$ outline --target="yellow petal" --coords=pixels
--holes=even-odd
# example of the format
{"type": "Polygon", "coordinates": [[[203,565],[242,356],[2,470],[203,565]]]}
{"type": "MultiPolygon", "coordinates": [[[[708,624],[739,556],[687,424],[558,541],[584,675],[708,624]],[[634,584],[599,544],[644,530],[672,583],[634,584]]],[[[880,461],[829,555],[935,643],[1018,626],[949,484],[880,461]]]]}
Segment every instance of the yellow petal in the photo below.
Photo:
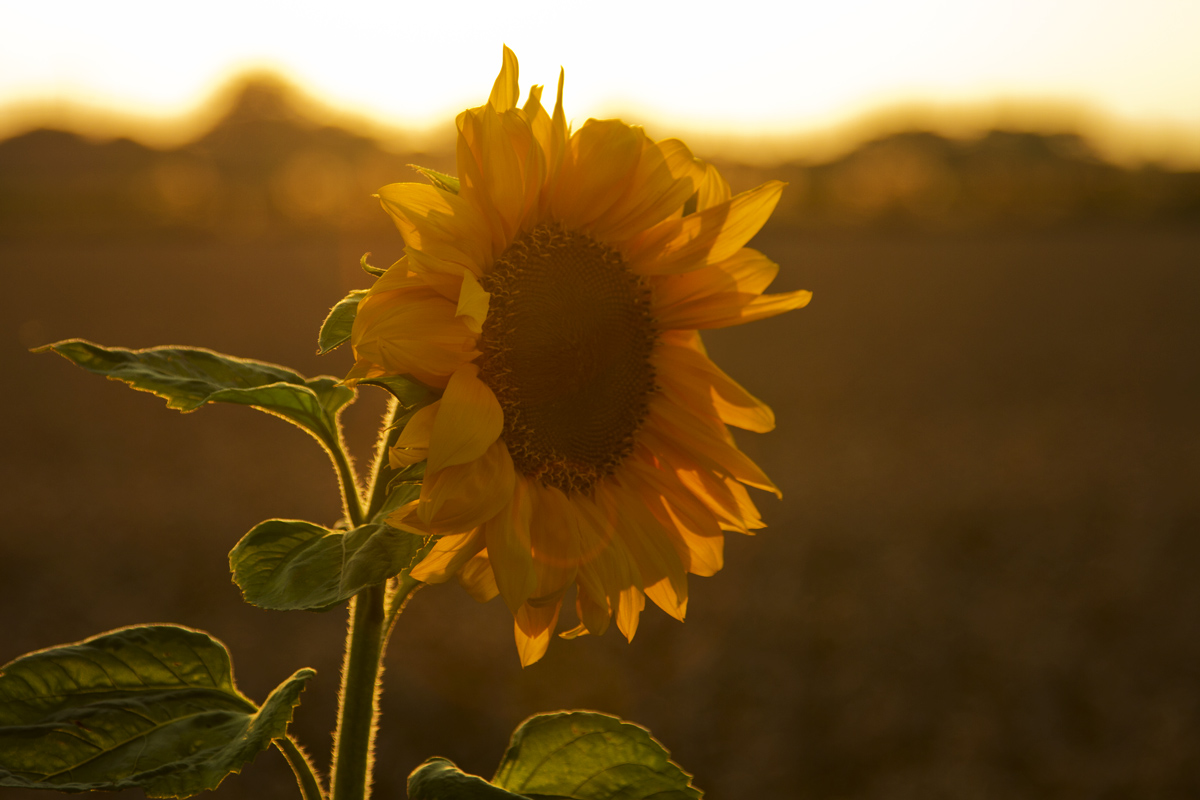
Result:
{"type": "Polygon", "coordinates": [[[461,366],[478,356],[475,346],[478,337],[457,318],[454,305],[430,288],[423,286],[409,286],[401,289],[369,295],[361,302],[352,328],[351,343],[357,359],[367,361],[379,368],[368,376],[409,374],[430,385],[445,386],[450,375],[461,366]]]}
{"type": "Polygon", "coordinates": [[[629,268],[637,274],[648,275],[682,273],[719,262],[733,255],[755,235],[769,217],[777,203],[784,184],[778,181],[770,181],[757,188],[740,194],[725,203],[678,219],[669,219],[640,235],[626,248],[629,268]]]}
{"type": "Polygon", "coordinates": [[[523,111],[512,110],[499,114],[488,107],[460,113],[457,121],[459,132],[457,153],[461,184],[460,197],[475,208],[489,221],[491,253],[496,256],[509,245],[527,220],[536,210],[544,176],[544,154],[523,111]]]}
{"type": "Polygon", "coordinates": [[[418,518],[428,533],[443,533],[462,532],[479,526],[491,519],[510,502],[516,477],[511,458],[502,440],[497,439],[480,458],[461,464],[453,465],[427,474],[422,483],[417,512],[418,518]]]}
{"type": "Polygon", "coordinates": [[[567,496],[557,488],[530,482],[533,510],[530,521],[530,541],[535,577],[535,595],[542,596],[560,591],[575,579],[576,571],[580,561],[580,541],[578,513],[567,496]]]}
{"type": "Polygon", "coordinates": [[[589,120],[570,139],[556,178],[550,207],[551,215],[569,229],[588,230],[588,225],[609,209],[626,192],[641,156],[644,134],[618,120],[589,120]]]}
{"type": "Polygon", "coordinates": [[[525,603],[514,613],[514,635],[522,667],[529,666],[542,658],[546,651],[560,612],[562,603],[562,595],[560,593],[553,597],[525,603]]]}
{"type": "Polygon", "coordinates": [[[486,602],[492,600],[498,593],[495,577],[485,548],[477,553],[466,562],[457,573],[458,581],[477,602],[486,602]]]}
{"type": "Polygon", "coordinates": [[[502,67],[491,92],[488,103],[495,111],[502,112],[515,107],[519,99],[518,75],[519,71],[517,58],[511,49],[503,45],[502,67]]]}
{"type": "Polygon", "coordinates": [[[536,577],[533,567],[530,527],[532,508],[529,485],[524,476],[516,480],[507,505],[484,526],[486,544],[499,591],[509,609],[514,613],[536,590],[536,577]]]}
{"type": "Polygon", "coordinates": [[[687,594],[686,570],[671,536],[665,531],[636,494],[615,482],[609,481],[596,487],[597,502],[603,505],[611,518],[621,522],[616,529],[640,575],[645,594],[668,613],[681,620],[686,612],[687,594]]]}
{"type": "MultiPolygon", "coordinates": [[[[586,594],[591,604],[588,608],[598,614],[602,612],[606,618],[616,616],[619,628],[630,641],[636,631],[640,613],[644,606],[640,577],[623,542],[616,534],[616,522],[606,511],[581,494],[570,498],[579,513],[578,517],[581,542],[581,561],[577,574],[580,594],[586,594]]],[[[598,627],[588,628],[594,633],[600,632],[608,623],[600,624],[594,615],[591,623],[598,627]]]]}
{"type": "Polygon", "coordinates": [[[461,320],[473,333],[481,333],[483,323],[487,315],[491,295],[484,289],[472,273],[466,272],[462,277],[460,293],[458,297],[457,312],[456,317],[461,320]]]}
{"type": "Polygon", "coordinates": [[[644,430],[639,435],[646,448],[655,454],[665,468],[673,471],[677,479],[714,514],[724,529],[747,533],[764,527],[757,510],[744,487],[734,479],[723,474],[717,474],[708,466],[702,466],[671,443],[657,435],[656,431],[644,430]]]}
{"type": "Polygon", "coordinates": [[[729,185],[713,164],[705,162],[703,172],[703,177],[698,181],[697,192],[697,211],[703,211],[729,201],[732,195],[729,185]]]}
{"type": "Polygon", "coordinates": [[[638,477],[638,493],[666,531],[676,537],[676,547],[683,550],[683,559],[688,572],[703,576],[712,576],[723,567],[723,536],[714,514],[682,484],[674,473],[653,464],[651,458],[631,457],[626,460],[627,468],[638,477]]]}
{"type": "Polygon", "coordinates": [[[479,276],[491,264],[492,256],[488,223],[466,199],[428,184],[412,183],[395,183],[382,188],[377,192],[382,205],[397,225],[408,247],[448,264],[456,265],[479,276]]]}
{"type": "Polygon", "coordinates": [[[441,399],[414,412],[397,438],[389,453],[389,466],[393,469],[398,469],[412,465],[426,458],[434,421],[441,406],[441,399]]]}
{"type": "Polygon", "coordinates": [[[491,389],[478,378],[479,368],[475,363],[469,363],[462,366],[450,377],[433,424],[429,447],[427,473],[434,473],[447,467],[479,459],[499,437],[503,426],[503,411],[491,389]]]}
{"type": "MultiPolygon", "coordinates": [[[[480,530],[474,530],[463,533],[438,536],[429,553],[411,570],[410,577],[425,583],[440,583],[445,581],[478,553],[483,548],[483,537],[480,530]]],[[[415,520],[415,502],[396,510],[388,517],[388,524],[399,529],[420,533],[407,523],[415,520]]]]}
{"type": "Polygon", "coordinates": [[[691,152],[681,141],[673,139],[655,143],[643,136],[643,149],[635,170],[624,195],[590,225],[593,235],[618,246],[660,222],[681,209],[686,200],[695,192],[696,181],[702,174],[691,152]]]}
{"type": "Polygon", "coordinates": [[[799,290],[793,292],[764,295],[740,294],[716,294],[666,310],[656,318],[662,327],[684,329],[715,329],[742,324],[779,315],[788,311],[805,307],[812,300],[812,291],[799,290]]]}
{"type": "Polygon", "coordinates": [[[781,497],[781,493],[760,468],[736,447],[722,424],[716,422],[717,428],[698,417],[667,402],[660,395],[651,399],[647,424],[652,424],[657,432],[694,456],[703,466],[706,461],[715,470],[725,472],[745,484],[772,492],[781,497]]]}
{"type": "MultiPolygon", "coordinates": [[[[650,280],[653,291],[656,318],[665,313],[671,313],[674,307],[704,299],[712,295],[742,295],[757,296],[765,290],[778,274],[779,266],[760,252],[751,248],[742,248],[725,260],[690,272],[672,275],[654,276],[650,280]]],[[[669,327],[690,327],[685,325],[670,325],[669,327]]]]}
{"type": "Polygon", "coordinates": [[[635,635],[638,627],[640,616],[645,606],[645,593],[639,586],[630,586],[620,590],[619,603],[615,615],[618,628],[630,643],[635,635]]]}
{"type": "Polygon", "coordinates": [[[705,409],[725,423],[756,432],[766,432],[775,428],[775,418],[770,408],[749,393],[704,355],[690,348],[659,344],[652,357],[658,379],[667,389],[677,396],[675,400],[686,407],[705,409]]]}

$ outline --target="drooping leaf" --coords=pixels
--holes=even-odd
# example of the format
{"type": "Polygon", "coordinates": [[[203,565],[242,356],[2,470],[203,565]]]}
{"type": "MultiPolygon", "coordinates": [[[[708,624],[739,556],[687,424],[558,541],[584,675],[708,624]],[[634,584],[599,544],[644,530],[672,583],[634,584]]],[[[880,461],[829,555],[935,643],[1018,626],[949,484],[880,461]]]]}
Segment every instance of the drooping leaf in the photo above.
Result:
{"type": "Polygon", "coordinates": [[[528,800],[522,796],[514,794],[492,784],[479,777],[463,772],[447,759],[436,757],[427,760],[413,771],[409,776],[407,786],[408,800],[528,800]]]}
{"type": "Polygon", "coordinates": [[[326,354],[350,339],[352,328],[359,304],[366,295],[368,290],[353,290],[333,307],[320,328],[318,342],[318,354],[326,354]]]}
{"type": "MultiPolygon", "coordinates": [[[[308,522],[289,520],[267,520],[249,531],[229,554],[234,580],[248,603],[271,610],[329,610],[369,586],[382,583],[392,577],[406,575],[428,546],[427,538],[392,528],[382,522],[382,518],[346,532],[330,530],[308,522]]],[[[420,489],[410,486],[410,497],[420,489]]]]}
{"type": "Polygon", "coordinates": [[[460,190],[460,180],[456,177],[427,168],[412,164],[408,165],[425,177],[433,184],[437,187],[453,194],[459,194],[460,190]]]}
{"type": "Polygon", "coordinates": [[[670,759],[668,751],[642,727],[604,714],[577,711],[538,715],[524,722],[514,733],[492,783],[508,791],[525,795],[547,795],[575,800],[642,800],[652,797],[656,800],[697,800],[702,794],[691,785],[691,777],[670,759]]]}
{"type": "Polygon", "coordinates": [[[188,413],[211,401],[248,405],[284,418],[300,426],[331,447],[337,446],[336,413],[355,397],[354,390],[327,376],[310,379],[280,366],[221,354],[203,348],[159,347],[137,350],[103,347],[83,340],[73,339],[39,347],[34,352],[53,351],[85,369],[166,399],[168,407],[188,413]]]}
{"type": "Polygon", "coordinates": [[[185,797],[216,788],[227,774],[237,773],[274,739],[284,737],[305,682],[316,673],[304,668],[277,687],[260,709],[236,689],[228,652],[221,643],[202,632],[177,626],[154,625],[119,629],[80,642],[27,654],[0,668],[0,786],[71,791],[110,790],[139,787],[150,797],[185,797]]]}

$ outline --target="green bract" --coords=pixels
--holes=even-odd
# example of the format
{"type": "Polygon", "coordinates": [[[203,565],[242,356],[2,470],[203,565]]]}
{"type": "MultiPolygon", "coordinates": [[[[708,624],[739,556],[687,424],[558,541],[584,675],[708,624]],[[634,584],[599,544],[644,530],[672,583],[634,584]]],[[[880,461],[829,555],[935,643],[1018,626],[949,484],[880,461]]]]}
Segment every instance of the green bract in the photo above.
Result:
{"type": "Polygon", "coordinates": [[[318,354],[325,354],[338,347],[350,338],[354,320],[360,302],[367,295],[367,290],[353,290],[333,307],[320,328],[318,339],[318,354]]]}

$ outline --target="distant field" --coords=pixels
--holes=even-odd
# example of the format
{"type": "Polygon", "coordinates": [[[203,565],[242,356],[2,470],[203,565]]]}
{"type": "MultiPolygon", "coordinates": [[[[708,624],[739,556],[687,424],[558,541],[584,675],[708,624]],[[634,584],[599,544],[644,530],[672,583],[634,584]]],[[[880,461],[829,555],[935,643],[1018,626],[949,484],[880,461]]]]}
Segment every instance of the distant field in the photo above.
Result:
{"type": "MultiPolygon", "coordinates": [[[[738,439],[784,490],[783,502],[759,495],[769,528],[754,538],[729,539],[725,571],[694,583],[686,625],[650,609],[632,646],[615,633],[553,644],[545,660],[522,672],[511,641],[511,617],[500,602],[478,606],[454,585],[424,590],[401,620],[390,649],[376,796],[402,798],[406,773],[430,754],[452,758],[469,771],[490,775],[516,722],[541,709],[588,706],[648,725],[712,798],[1012,798],[1192,798],[1200,796],[1200,491],[1200,230],[1128,227],[985,234],[770,234],[754,244],[784,265],[776,289],[812,288],[812,306],[782,318],[706,336],[713,358],[777,411],[778,431],[738,439]]],[[[367,281],[356,260],[367,249],[384,265],[401,254],[398,235],[270,243],[123,239],[1,242],[5,435],[0,455],[0,497],[9,519],[0,547],[0,659],[132,623],[173,621],[206,629],[231,646],[241,687],[256,700],[301,665],[319,670],[296,717],[297,734],[323,759],[332,728],[345,613],[279,614],[246,607],[228,578],[226,554],[243,532],[267,516],[336,521],[337,489],[319,448],[290,426],[243,408],[207,408],[189,416],[26,347],[76,335],[110,345],[194,344],[320,373],[344,373],[349,354],[314,355],[317,325],[332,302],[367,281]]],[[[216,798],[292,798],[295,791],[281,759],[272,752],[218,789],[216,798]]],[[[383,401],[372,394],[350,412],[348,427],[364,454],[383,401]]]]}

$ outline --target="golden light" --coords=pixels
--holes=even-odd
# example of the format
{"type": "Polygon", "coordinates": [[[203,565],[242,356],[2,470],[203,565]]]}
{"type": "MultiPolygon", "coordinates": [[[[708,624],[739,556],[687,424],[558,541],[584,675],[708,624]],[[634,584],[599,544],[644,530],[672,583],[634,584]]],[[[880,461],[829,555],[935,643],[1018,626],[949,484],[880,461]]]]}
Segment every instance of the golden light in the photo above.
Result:
{"type": "Polygon", "coordinates": [[[487,89],[479,77],[494,73],[503,41],[521,57],[522,84],[555,84],[560,64],[566,67],[572,118],[619,115],[704,138],[778,139],[846,124],[882,107],[936,116],[940,109],[973,108],[982,125],[1000,109],[1071,109],[1068,114],[1167,139],[1200,141],[1200,50],[1193,43],[1200,26],[1200,4],[1183,0],[1135,2],[923,1],[900,4],[874,0],[841,3],[699,2],[689,4],[620,0],[595,4],[548,2],[375,3],[362,1],[338,4],[219,0],[201,6],[128,1],[111,3],[69,2],[10,5],[0,37],[0,135],[14,132],[35,116],[106,110],[162,122],[196,110],[215,88],[246,68],[280,72],[331,108],[397,128],[425,129],[448,122],[459,109],[479,103],[487,89]]]}

